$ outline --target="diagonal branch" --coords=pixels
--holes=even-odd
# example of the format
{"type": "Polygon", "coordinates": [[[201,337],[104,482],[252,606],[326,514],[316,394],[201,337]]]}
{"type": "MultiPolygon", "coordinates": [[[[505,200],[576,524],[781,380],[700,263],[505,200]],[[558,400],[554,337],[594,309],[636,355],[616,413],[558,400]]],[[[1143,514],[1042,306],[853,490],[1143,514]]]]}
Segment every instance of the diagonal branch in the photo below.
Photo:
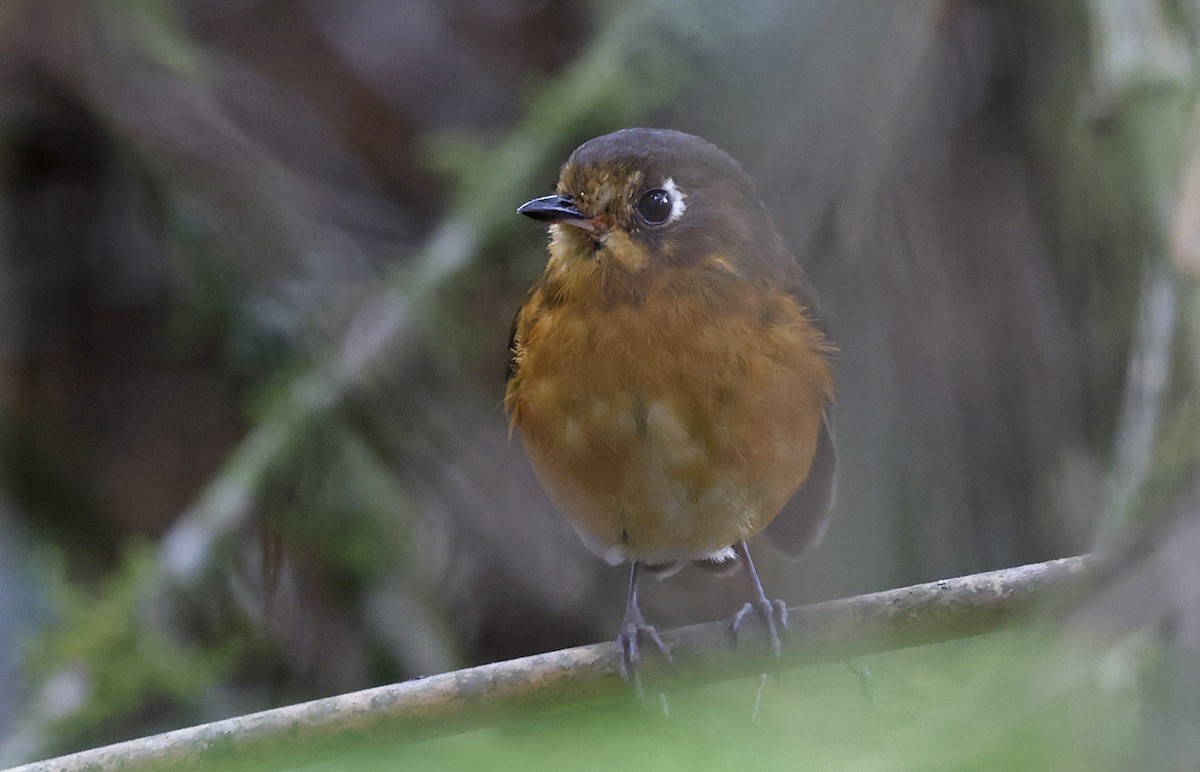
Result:
{"type": "MultiPolygon", "coordinates": [[[[456,671],[228,719],[26,765],[10,772],[58,772],[161,767],[261,753],[297,755],[308,761],[333,740],[359,742],[381,738],[393,743],[461,732],[506,721],[514,716],[630,694],[619,678],[619,655],[615,645],[605,642],[456,671]]],[[[793,608],[790,613],[794,621],[779,664],[783,668],[845,660],[858,656],[994,632],[1058,590],[1069,586],[1100,561],[1094,556],[1078,556],[793,608]]],[[[668,631],[663,637],[673,649],[676,666],[670,669],[653,659],[645,664],[646,682],[651,689],[749,676],[772,668],[765,636],[755,625],[744,631],[740,649],[731,647],[727,622],[712,622],[668,631]]]]}

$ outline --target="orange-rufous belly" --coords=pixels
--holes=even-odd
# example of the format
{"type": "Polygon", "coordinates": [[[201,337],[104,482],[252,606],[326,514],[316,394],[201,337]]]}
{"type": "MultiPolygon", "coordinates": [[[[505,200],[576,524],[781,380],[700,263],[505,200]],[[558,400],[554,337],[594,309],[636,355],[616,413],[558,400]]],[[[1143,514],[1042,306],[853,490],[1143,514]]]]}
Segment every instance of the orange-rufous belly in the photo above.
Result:
{"type": "Polygon", "coordinates": [[[641,302],[609,305],[569,301],[542,308],[518,322],[520,370],[507,387],[506,403],[540,482],[593,548],[606,554],[653,563],[706,557],[759,532],[772,520],[805,479],[813,458],[824,406],[833,394],[825,341],[790,295],[769,286],[747,284],[723,295],[723,305],[688,301],[687,296],[644,297],[641,302]]]}

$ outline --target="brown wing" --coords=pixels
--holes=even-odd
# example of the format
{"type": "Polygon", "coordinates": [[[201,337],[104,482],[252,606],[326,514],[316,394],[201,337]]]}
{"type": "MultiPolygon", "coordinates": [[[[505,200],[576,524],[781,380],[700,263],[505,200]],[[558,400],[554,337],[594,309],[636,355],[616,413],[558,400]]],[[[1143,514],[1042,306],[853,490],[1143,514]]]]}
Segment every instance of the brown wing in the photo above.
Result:
{"type": "Polygon", "coordinates": [[[828,525],[835,491],[837,458],[828,408],[826,408],[814,458],[807,478],[776,518],[765,529],[766,536],[773,545],[787,556],[796,558],[821,540],[828,525]]]}
{"type": "MultiPolygon", "coordinates": [[[[829,523],[836,485],[837,456],[830,413],[831,405],[826,405],[814,458],[806,480],[781,511],[765,530],[768,540],[785,555],[796,558],[821,540],[829,523]]],[[[787,290],[805,310],[810,321],[828,338],[828,331],[820,317],[817,300],[798,264],[794,264],[787,283],[787,290]]]]}
{"type": "Polygon", "coordinates": [[[516,339],[520,320],[522,314],[534,296],[542,286],[543,280],[539,278],[530,289],[513,317],[508,342],[508,349],[509,355],[504,382],[506,384],[518,373],[517,348],[516,339]]]}
{"type": "Polygon", "coordinates": [[[805,273],[797,261],[789,254],[785,253],[787,262],[786,275],[783,281],[784,288],[805,311],[805,315],[824,336],[828,338],[828,330],[821,317],[819,303],[816,296],[808,282],[805,273]]]}

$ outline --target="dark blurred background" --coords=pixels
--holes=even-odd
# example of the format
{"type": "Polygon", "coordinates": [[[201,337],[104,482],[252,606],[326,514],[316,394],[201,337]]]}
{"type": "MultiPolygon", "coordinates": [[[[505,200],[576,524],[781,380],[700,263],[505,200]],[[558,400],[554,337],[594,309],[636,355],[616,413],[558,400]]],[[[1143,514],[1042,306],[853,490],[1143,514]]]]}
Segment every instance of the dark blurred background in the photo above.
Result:
{"type": "MultiPolygon", "coordinates": [[[[1194,121],[1200,10],[1185,0],[1010,2],[715,0],[560,4],[534,0],[90,0],[11,0],[0,6],[0,742],[0,764],[470,664],[612,638],[621,612],[625,574],[590,556],[538,488],[500,409],[509,320],[544,259],[544,229],[513,214],[517,204],[551,190],[560,162],[583,139],[628,125],[666,126],[704,135],[742,161],[814,284],[836,341],[841,469],[836,517],[823,545],[795,566],[759,549],[768,583],[794,604],[1072,554],[1119,540],[1131,525],[1175,514],[1194,491],[1200,438],[1198,298],[1200,181],[1194,121]]],[[[647,587],[642,607],[659,626],[726,617],[741,603],[743,582],[687,572],[647,587]]]]}

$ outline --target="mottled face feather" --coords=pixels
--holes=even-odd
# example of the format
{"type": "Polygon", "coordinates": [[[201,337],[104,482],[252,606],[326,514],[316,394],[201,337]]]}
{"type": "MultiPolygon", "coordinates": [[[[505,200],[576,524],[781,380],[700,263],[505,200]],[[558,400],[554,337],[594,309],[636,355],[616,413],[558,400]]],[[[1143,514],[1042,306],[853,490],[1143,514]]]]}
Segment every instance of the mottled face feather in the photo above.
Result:
{"type": "Polygon", "coordinates": [[[567,253],[588,259],[607,248],[619,248],[623,243],[646,254],[644,259],[618,259],[615,263],[640,270],[653,265],[697,263],[715,254],[736,255],[754,270],[787,256],[784,247],[748,176],[731,156],[702,138],[671,130],[635,128],[622,130],[590,140],[575,150],[563,167],[556,193],[571,197],[578,209],[590,218],[588,228],[561,226],[556,237],[566,245],[567,253]],[[606,237],[616,235],[611,246],[606,237]]]}

